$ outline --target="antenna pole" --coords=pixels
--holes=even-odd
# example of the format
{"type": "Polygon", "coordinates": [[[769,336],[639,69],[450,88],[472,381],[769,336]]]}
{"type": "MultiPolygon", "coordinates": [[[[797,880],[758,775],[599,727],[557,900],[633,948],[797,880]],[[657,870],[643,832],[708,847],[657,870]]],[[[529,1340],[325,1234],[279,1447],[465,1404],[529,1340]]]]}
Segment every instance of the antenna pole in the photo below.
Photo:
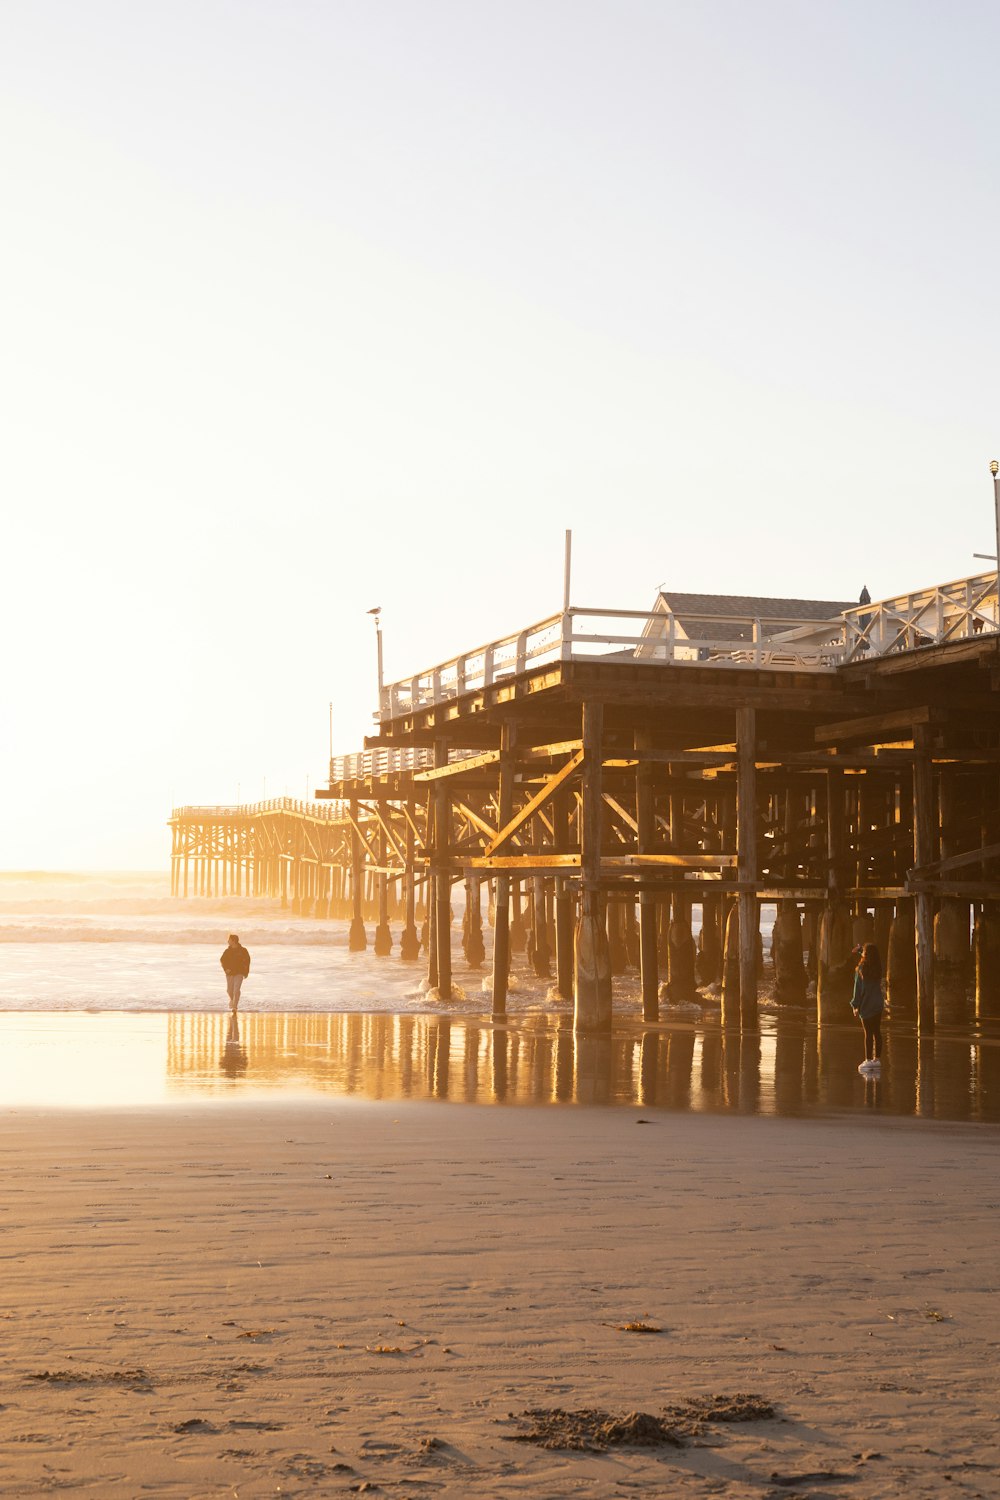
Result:
{"type": "Polygon", "coordinates": [[[563,614],[568,613],[570,608],[571,588],[572,531],[568,528],[565,532],[564,568],[564,589],[563,614]]]}

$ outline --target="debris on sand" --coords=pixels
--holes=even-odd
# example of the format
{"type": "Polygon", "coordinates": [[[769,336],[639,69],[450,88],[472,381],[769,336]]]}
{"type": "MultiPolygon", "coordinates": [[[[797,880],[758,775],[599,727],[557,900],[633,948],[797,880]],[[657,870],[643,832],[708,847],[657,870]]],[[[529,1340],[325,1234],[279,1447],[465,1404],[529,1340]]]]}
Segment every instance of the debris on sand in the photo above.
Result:
{"type": "Polygon", "coordinates": [[[602,1452],[613,1446],[653,1447],[668,1444],[680,1447],[683,1440],[661,1419],[646,1412],[632,1412],[622,1417],[597,1409],[585,1409],[573,1412],[557,1408],[531,1408],[522,1413],[522,1418],[532,1424],[530,1431],[512,1436],[509,1440],[532,1443],[545,1448],[593,1452],[602,1452]]]}
{"type": "Polygon", "coordinates": [[[651,1447],[665,1445],[679,1447],[702,1435],[708,1423],[747,1422],[774,1419],[775,1407],[759,1395],[738,1393],[733,1395],[718,1394],[696,1397],[686,1402],[664,1408],[662,1417],[639,1411],[622,1416],[596,1409],[569,1411],[559,1408],[530,1408],[521,1413],[518,1419],[531,1425],[529,1431],[511,1436],[508,1440],[532,1443],[545,1448],[600,1453],[614,1446],[651,1447]]]}
{"type": "Polygon", "coordinates": [[[661,1327],[642,1321],[632,1321],[618,1325],[614,1325],[618,1331],[623,1331],[633,1333],[653,1334],[662,1332],[661,1327]]]}
{"type": "Polygon", "coordinates": [[[758,1395],[750,1393],[737,1393],[732,1395],[716,1394],[692,1398],[680,1406],[668,1408],[670,1413],[695,1417],[701,1420],[720,1423],[738,1423],[773,1419],[776,1414],[773,1404],[758,1395]]]}
{"type": "Polygon", "coordinates": [[[141,1368],[102,1370],[81,1369],[71,1370],[46,1370],[30,1373],[27,1378],[35,1381],[69,1385],[88,1384],[118,1384],[127,1386],[149,1388],[151,1380],[149,1372],[141,1368]]]}

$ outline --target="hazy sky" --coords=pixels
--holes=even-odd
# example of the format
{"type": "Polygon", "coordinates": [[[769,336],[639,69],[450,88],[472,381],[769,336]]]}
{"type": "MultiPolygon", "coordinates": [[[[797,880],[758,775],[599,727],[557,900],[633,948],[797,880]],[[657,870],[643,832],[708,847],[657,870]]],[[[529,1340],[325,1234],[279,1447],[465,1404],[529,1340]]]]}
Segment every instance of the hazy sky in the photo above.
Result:
{"type": "Polygon", "coordinates": [[[388,677],[406,674],[560,607],[564,527],[574,528],[574,603],[646,608],[657,588],[854,597],[866,581],[874,597],[966,574],[994,543],[989,460],[999,449],[1000,147],[995,71],[1000,58],[1000,9],[991,3],[632,0],[3,0],[0,4],[0,490],[4,511],[2,753],[4,809],[0,867],[157,867],[167,860],[170,803],[305,792],[324,776],[328,701],[334,699],[336,749],[358,748],[375,702],[371,605],[382,604],[388,677]]]}

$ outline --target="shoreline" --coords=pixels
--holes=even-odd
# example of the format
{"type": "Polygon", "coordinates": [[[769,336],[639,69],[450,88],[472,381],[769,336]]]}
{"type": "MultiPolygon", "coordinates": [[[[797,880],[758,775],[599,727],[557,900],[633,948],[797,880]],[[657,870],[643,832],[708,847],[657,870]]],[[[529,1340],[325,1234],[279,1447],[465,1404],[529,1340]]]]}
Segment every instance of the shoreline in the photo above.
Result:
{"type": "Polygon", "coordinates": [[[728,1033],[713,1019],[687,1017],[651,1025],[621,1017],[609,1035],[577,1035],[570,1015],[519,1014],[500,1021],[484,1015],[441,1011],[240,1012],[235,1028],[222,1007],[206,1012],[0,1011],[0,1100],[20,1108],[46,1105],[178,1108],[201,1099],[223,1108],[244,1099],[268,1107],[297,1099],[455,1102],[495,1107],[543,1106],[658,1109],[673,1114],[838,1118],[848,1115],[964,1120],[979,1125],[1000,1124],[1000,1037],[923,1036],[894,1029],[887,1034],[881,1076],[872,1080],[857,1073],[863,1045],[859,1026],[818,1027],[804,1017],[776,1017],[756,1033],[728,1033]]]}

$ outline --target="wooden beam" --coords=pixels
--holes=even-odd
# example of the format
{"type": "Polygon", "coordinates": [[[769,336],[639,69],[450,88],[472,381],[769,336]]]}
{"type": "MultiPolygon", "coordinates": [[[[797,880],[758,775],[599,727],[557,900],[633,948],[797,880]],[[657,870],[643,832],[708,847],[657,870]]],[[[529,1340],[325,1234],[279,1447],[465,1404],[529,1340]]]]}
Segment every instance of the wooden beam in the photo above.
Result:
{"type": "Polygon", "coordinates": [[[476,813],[463,802],[456,800],[452,806],[490,839],[496,838],[497,830],[476,813]]]}
{"type": "Polygon", "coordinates": [[[412,773],[412,779],[415,783],[430,782],[454,776],[499,762],[501,753],[499,750],[490,750],[477,755],[449,763],[440,767],[412,773]]]}
{"type": "Polygon", "coordinates": [[[714,869],[737,868],[738,856],[718,854],[636,853],[617,856],[605,856],[601,862],[602,868],[620,869],[641,868],[687,869],[714,869]]]}
{"type": "Polygon", "coordinates": [[[568,870],[580,868],[581,858],[578,854],[549,854],[545,855],[531,854],[516,855],[480,856],[463,861],[468,868],[524,871],[529,873],[534,870],[568,870]]]}
{"type": "Polygon", "coordinates": [[[920,867],[915,867],[907,871],[907,887],[912,888],[936,880],[938,876],[962,867],[981,863],[985,860],[1000,857],[1000,842],[995,844],[981,847],[920,867]]]}
{"type": "Polygon", "coordinates": [[[919,725],[929,725],[937,713],[928,706],[916,706],[863,717],[829,723],[816,728],[814,734],[817,744],[829,744],[852,740],[872,744],[880,737],[902,730],[910,730],[919,725]]]}
{"type": "Polygon", "coordinates": [[[563,767],[549,779],[539,792],[501,829],[484,851],[487,856],[495,854],[512,836],[553,794],[579,767],[583,761],[584,753],[582,749],[575,753],[563,767]]]}
{"type": "Polygon", "coordinates": [[[519,758],[524,761],[532,761],[552,758],[565,754],[570,754],[582,748],[582,741],[578,738],[554,743],[524,748],[519,751],[519,758]]]}
{"type": "Polygon", "coordinates": [[[610,793],[604,792],[603,797],[605,802],[634,833],[638,835],[638,822],[610,793]]]}

